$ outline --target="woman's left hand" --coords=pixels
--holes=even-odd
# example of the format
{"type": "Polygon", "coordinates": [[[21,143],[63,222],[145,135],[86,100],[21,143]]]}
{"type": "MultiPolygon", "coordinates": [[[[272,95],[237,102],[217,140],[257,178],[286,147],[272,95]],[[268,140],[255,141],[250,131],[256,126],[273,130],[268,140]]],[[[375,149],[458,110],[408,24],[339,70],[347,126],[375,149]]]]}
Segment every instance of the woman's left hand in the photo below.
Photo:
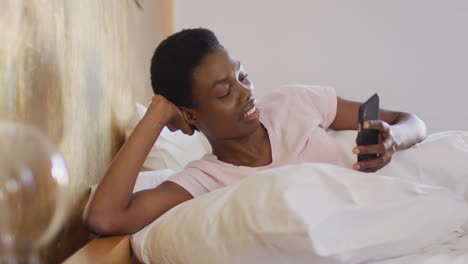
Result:
{"type": "Polygon", "coordinates": [[[383,121],[379,120],[369,120],[364,123],[364,129],[379,130],[379,143],[374,145],[358,146],[353,149],[353,154],[377,154],[377,158],[370,160],[359,162],[353,164],[353,168],[364,172],[374,172],[379,170],[387,165],[391,160],[393,155],[396,151],[397,145],[394,138],[392,131],[392,127],[387,123],[383,121]]]}

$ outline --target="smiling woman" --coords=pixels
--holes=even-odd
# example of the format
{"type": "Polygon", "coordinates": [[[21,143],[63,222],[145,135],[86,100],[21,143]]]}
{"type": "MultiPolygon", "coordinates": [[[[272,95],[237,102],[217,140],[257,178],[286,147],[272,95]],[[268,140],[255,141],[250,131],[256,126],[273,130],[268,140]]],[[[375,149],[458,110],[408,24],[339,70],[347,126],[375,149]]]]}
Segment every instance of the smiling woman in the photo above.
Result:
{"type": "Polygon", "coordinates": [[[89,205],[86,222],[95,232],[103,234],[126,234],[136,232],[156,219],[173,207],[192,198],[239,181],[259,171],[305,162],[323,162],[369,172],[379,170],[389,163],[394,152],[414,145],[425,137],[425,124],[413,114],[381,110],[381,120],[366,123],[366,129],[378,130],[380,137],[378,145],[356,146],[353,152],[363,154],[370,153],[377,154],[377,158],[353,164],[348,164],[337,150],[337,142],[327,133],[325,129],[344,130],[357,129],[357,115],[360,104],[337,97],[333,88],[313,86],[287,86],[266,96],[257,104],[253,94],[253,84],[239,61],[220,44],[214,33],[206,29],[187,29],[170,36],[159,45],[153,57],[151,69],[152,84],[155,95],[148,110],[112,162],[89,205]],[[203,133],[211,145],[213,152],[187,165],[185,169],[153,189],[132,193],[139,171],[152,146],[165,126],[173,131],[178,130],[191,135],[195,129],[203,133]]]}

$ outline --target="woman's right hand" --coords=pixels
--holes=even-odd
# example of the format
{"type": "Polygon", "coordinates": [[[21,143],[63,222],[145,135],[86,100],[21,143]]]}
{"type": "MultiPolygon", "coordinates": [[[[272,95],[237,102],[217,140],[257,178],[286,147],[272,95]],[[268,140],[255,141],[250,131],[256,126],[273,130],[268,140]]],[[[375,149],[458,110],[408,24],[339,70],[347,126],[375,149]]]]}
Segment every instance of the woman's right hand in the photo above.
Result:
{"type": "Polygon", "coordinates": [[[174,131],[181,130],[185,134],[189,135],[193,135],[194,131],[190,124],[187,123],[182,113],[181,109],[168,100],[164,96],[158,95],[154,95],[151,103],[148,108],[148,112],[152,112],[157,115],[165,115],[166,125],[171,132],[176,132],[174,131]]]}

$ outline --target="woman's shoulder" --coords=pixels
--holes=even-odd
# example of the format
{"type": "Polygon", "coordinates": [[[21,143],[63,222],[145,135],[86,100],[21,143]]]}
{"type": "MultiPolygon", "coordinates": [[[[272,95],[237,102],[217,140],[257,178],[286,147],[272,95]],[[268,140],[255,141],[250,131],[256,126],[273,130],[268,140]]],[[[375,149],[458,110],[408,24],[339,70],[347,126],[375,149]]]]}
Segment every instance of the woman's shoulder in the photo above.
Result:
{"type": "Polygon", "coordinates": [[[212,178],[210,174],[201,169],[196,166],[189,166],[193,163],[189,163],[184,169],[174,174],[166,180],[176,183],[188,191],[194,197],[198,196],[202,194],[218,188],[220,187],[218,183],[212,178]]]}
{"type": "Polygon", "coordinates": [[[272,131],[276,134],[278,139],[283,139],[287,138],[288,141],[302,140],[306,135],[310,135],[313,130],[319,127],[327,127],[334,117],[336,110],[336,104],[337,98],[334,89],[326,86],[306,85],[287,85],[279,88],[262,98],[258,106],[263,123],[268,123],[272,131]]]}
{"type": "Polygon", "coordinates": [[[266,107],[279,105],[283,105],[289,103],[293,103],[296,105],[303,103],[305,103],[310,106],[326,99],[331,99],[336,100],[336,94],[335,89],[329,86],[311,85],[289,84],[291,85],[283,85],[278,88],[274,89],[263,97],[260,101],[260,106],[266,107]]]}
{"type": "Polygon", "coordinates": [[[336,104],[336,94],[334,89],[328,86],[308,85],[285,85],[275,89],[266,95],[260,100],[259,107],[267,115],[273,114],[274,116],[280,112],[307,115],[314,115],[317,113],[325,112],[330,110],[330,105],[336,104]]]}
{"type": "Polygon", "coordinates": [[[176,183],[180,185],[190,192],[194,197],[206,192],[214,190],[235,182],[249,174],[250,171],[243,167],[233,165],[219,161],[213,154],[207,154],[200,159],[193,161],[187,164],[183,170],[171,176],[168,180],[176,183]]]}

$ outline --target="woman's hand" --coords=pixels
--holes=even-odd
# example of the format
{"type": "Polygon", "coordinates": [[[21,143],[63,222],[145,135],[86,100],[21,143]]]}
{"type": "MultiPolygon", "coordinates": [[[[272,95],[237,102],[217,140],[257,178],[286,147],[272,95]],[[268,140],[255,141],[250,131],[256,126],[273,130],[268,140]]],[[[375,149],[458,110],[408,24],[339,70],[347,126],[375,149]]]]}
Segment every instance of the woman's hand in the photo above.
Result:
{"type": "Polygon", "coordinates": [[[366,121],[364,124],[364,129],[370,129],[379,131],[379,143],[374,145],[358,146],[353,149],[353,154],[377,154],[377,158],[370,160],[355,163],[353,166],[354,169],[366,172],[374,172],[379,170],[387,165],[391,160],[393,155],[396,151],[397,145],[394,136],[392,132],[392,127],[387,123],[383,121],[379,120],[373,120],[371,121],[366,121]]]}
{"type": "MultiPolygon", "coordinates": [[[[390,110],[380,109],[380,117],[381,121],[375,121],[369,122],[369,126],[364,128],[375,129],[379,131],[380,137],[379,144],[371,146],[357,146],[352,151],[357,154],[374,153],[379,155],[377,159],[372,160],[365,162],[360,162],[353,165],[353,168],[364,171],[376,171],[382,168],[391,161],[393,153],[397,150],[403,150],[408,148],[423,140],[426,135],[426,126],[424,122],[414,114],[390,110]]],[[[337,110],[335,118],[329,128],[337,131],[342,130],[358,130],[358,124],[357,119],[361,103],[351,101],[338,97],[337,100],[337,110]]]]}
{"type": "Polygon", "coordinates": [[[152,101],[147,111],[156,115],[164,115],[166,121],[166,125],[170,131],[175,132],[173,131],[181,130],[185,134],[189,135],[193,135],[194,131],[190,124],[187,123],[182,113],[181,109],[168,100],[164,97],[160,95],[153,96],[152,101]]]}

